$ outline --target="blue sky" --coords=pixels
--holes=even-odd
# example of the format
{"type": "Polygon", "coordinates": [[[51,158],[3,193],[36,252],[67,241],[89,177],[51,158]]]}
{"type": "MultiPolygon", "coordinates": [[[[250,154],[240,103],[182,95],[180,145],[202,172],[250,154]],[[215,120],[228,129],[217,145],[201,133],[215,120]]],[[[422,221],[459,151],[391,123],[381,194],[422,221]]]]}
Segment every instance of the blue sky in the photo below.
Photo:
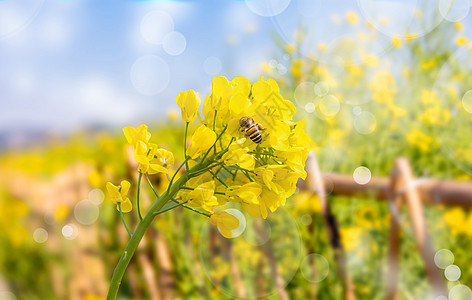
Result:
{"type": "MultiPolygon", "coordinates": [[[[213,74],[231,77],[241,75],[254,79],[259,76],[261,62],[268,61],[277,50],[272,38],[274,32],[290,40],[297,25],[302,21],[319,40],[330,41],[350,33],[332,25],[340,20],[347,10],[351,10],[366,18],[387,13],[393,15],[395,28],[402,33],[401,25],[417,3],[426,1],[322,0],[211,0],[195,1],[29,0],[0,0],[0,132],[31,128],[56,132],[68,132],[93,124],[121,126],[164,119],[168,110],[176,107],[174,97],[182,90],[195,89],[204,97],[209,91],[213,74]]],[[[458,6],[455,18],[464,18],[458,6]]],[[[466,0],[467,14],[470,2],[466,0]]],[[[387,39],[391,32],[384,33],[387,39]]]]}

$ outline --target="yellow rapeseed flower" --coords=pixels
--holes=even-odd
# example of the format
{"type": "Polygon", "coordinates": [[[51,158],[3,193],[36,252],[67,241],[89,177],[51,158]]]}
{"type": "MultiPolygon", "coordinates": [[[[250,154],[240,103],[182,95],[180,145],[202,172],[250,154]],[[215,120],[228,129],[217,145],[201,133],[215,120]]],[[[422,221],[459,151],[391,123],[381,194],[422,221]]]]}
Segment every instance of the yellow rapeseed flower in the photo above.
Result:
{"type": "Polygon", "coordinates": [[[194,159],[202,154],[206,153],[215,142],[217,137],[216,133],[205,125],[200,125],[194,133],[192,137],[192,143],[187,150],[187,155],[194,159]]]}
{"type": "Polygon", "coordinates": [[[235,217],[232,215],[228,213],[223,211],[224,212],[216,212],[211,215],[210,220],[212,224],[217,226],[224,237],[228,238],[232,238],[232,230],[233,230],[239,227],[239,220],[235,217]]]}
{"type": "Polygon", "coordinates": [[[119,204],[121,205],[121,209],[123,213],[130,212],[132,209],[132,204],[127,195],[130,188],[130,184],[127,180],[123,180],[119,186],[115,186],[110,182],[107,183],[106,188],[107,186],[108,195],[113,203],[117,205],[117,210],[119,210],[119,204]]]}
{"type": "Polygon", "coordinates": [[[182,118],[183,122],[189,123],[193,123],[196,117],[201,101],[199,94],[192,90],[188,90],[178,94],[176,99],[177,105],[181,108],[182,118]]]}
{"type": "Polygon", "coordinates": [[[207,211],[211,212],[213,207],[218,206],[219,204],[217,199],[214,195],[215,189],[215,181],[209,181],[199,185],[193,190],[186,194],[182,200],[188,200],[190,206],[197,208],[201,208],[207,211]]]}
{"type": "Polygon", "coordinates": [[[147,125],[142,124],[136,128],[129,126],[123,128],[123,132],[128,143],[132,145],[133,146],[135,146],[137,142],[141,141],[147,144],[150,139],[151,135],[148,131],[148,129],[147,125]]]}

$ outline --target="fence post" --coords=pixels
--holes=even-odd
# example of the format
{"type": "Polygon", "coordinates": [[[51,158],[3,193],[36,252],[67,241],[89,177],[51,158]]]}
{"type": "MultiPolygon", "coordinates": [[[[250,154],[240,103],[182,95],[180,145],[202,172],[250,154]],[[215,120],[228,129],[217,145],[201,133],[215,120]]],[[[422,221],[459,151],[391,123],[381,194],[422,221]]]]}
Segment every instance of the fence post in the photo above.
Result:
{"type": "Polygon", "coordinates": [[[403,187],[401,191],[407,204],[409,215],[412,223],[415,239],[425,265],[428,279],[433,290],[433,295],[436,297],[441,295],[446,296],[447,292],[444,279],[439,269],[435,266],[434,259],[434,252],[427,232],[422,203],[417,189],[414,184],[414,179],[411,167],[407,158],[403,157],[400,157],[395,160],[395,169],[398,170],[400,176],[403,180],[403,187]]]}
{"type": "Polygon", "coordinates": [[[400,244],[400,216],[399,212],[402,202],[402,198],[399,194],[399,191],[401,183],[401,178],[399,178],[399,171],[395,169],[391,172],[390,192],[388,198],[388,203],[391,216],[388,244],[388,265],[386,277],[386,300],[394,300],[397,296],[398,275],[400,244]]]}
{"type": "Polygon", "coordinates": [[[346,265],[346,257],[341,242],[338,225],[334,216],[332,213],[328,202],[322,175],[314,152],[311,151],[306,162],[307,180],[307,187],[316,193],[320,202],[322,217],[334,255],[337,271],[343,285],[345,293],[345,300],[355,300],[356,298],[354,291],[354,286],[346,265]]]}

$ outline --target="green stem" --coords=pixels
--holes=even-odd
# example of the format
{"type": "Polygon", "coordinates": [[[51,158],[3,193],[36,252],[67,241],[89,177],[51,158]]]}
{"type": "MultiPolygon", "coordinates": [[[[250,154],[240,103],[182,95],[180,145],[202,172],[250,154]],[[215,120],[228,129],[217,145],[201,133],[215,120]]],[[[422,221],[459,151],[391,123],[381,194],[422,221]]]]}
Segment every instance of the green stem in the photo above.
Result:
{"type": "MultiPolygon", "coordinates": [[[[183,207],[196,213],[203,215],[207,217],[211,217],[211,215],[200,211],[189,206],[185,205],[183,205],[183,207]]],[[[174,202],[179,203],[175,200],[171,200],[174,202]]]]}
{"type": "MultiPolygon", "coordinates": [[[[194,190],[194,188],[183,186],[179,188],[181,189],[190,190],[194,190]]],[[[226,195],[225,193],[221,192],[214,191],[214,194],[225,195],[226,195]]]]}
{"type": "Polygon", "coordinates": [[[156,216],[173,209],[177,207],[185,205],[185,204],[189,202],[188,201],[184,201],[166,209],[162,210],[159,211],[154,214],[156,216]]]}
{"type": "Polygon", "coordinates": [[[186,170],[190,169],[189,168],[188,166],[187,153],[186,155],[187,149],[187,137],[189,124],[190,123],[186,122],[185,132],[184,143],[184,154],[186,170]]]}
{"type": "MultiPolygon", "coordinates": [[[[215,133],[216,121],[217,111],[216,108],[214,114],[213,126],[213,130],[215,133]]],[[[216,147],[215,145],[214,148],[214,154],[216,154],[216,147]]],[[[216,146],[216,141],[215,140],[215,144],[216,146]]]]}
{"type": "MultiPolygon", "coordinates": [[[[107,296],[107,300],[116,299],[121,282],[127,267],[137,248],[145,233],[154,219],[155,213],[162,209],[162,208],[167,202],[171,200],[178,191],[191,177],[191,172],[185,172],[161,197],[157,199],[146,214],[143,219],[138,225],[135,231],[127,245],[118,262],[113,273],[107,296]]],[[[196,172],[198,170],[206,168],[214,159],[218,159],[222,154],[218,154],[215,156],[211,156],[208,161],[202,161],[193,167],[190,171],[196,172]]]]}
{"type": "MultiPolygon", "coordinates": [[[[168,190],[169,190],[173,182],[173,181],[180,170],[183,166],[185,164],[187,164],[188,160],[188,156],[175,172],[169,183],[167,191],[168,190]]],[[[187,168],[186,172],[188,170],[187,168]]]]}
{"type": "Polygon", "coordinates": [[[208,170],[210,174],[213,174],[211,175],[215,178],[227,188],[228,188],[228,185],[223,181],[214,173],[210,170],[208,170]]]}
{"type": "Polygon", "coordinates": [[[159,199],[160,197],[156,190],[155,189],[148,176],[147,175],[146,173],[145,176],[152,190],[157,198],[159,199]]]}
{"type": "Polygon", "coordinates": [[[119,210],[122,222],[124,225],[124,226],[130,237],[132,237],[132,235],[126,224],[125,220],[124,219],[123,213],[121,207],[121,203],[118,203],[119,210]]]}
{"type": "Polygon", "coordinates": [[[194,177],[195,177],[202,174],[202,173],[206,173],[204,172],[208,171],[217,166],[223,164],[222,162],[217,162],[219,163],[216,163],[208,167],[201,170],[196,171],[191,173],[191,176],[194,177]]]}
{"type": "MultiPolygon", "coordinates": [[[[216,149],[216,144],[226,130],[227,128],[227,126],[225,126],[221,133],[218,135],[213,145],[211,146],[203,157],[202,160],[206,160],[205,159],[208,155],[213,147],[215,147],[215,151],[216,149]]],[[[213,154],[216,155],[216,154],[217,153],[213,154]]]]}
{"type": "Polygon", "coordinates": [[[138,182],[137,193],[137,207],[138,215],[141,222],[143,218],[140,211],[140,188],[142,176],[142,174],[143,173],[139,172],[138,182]]]}

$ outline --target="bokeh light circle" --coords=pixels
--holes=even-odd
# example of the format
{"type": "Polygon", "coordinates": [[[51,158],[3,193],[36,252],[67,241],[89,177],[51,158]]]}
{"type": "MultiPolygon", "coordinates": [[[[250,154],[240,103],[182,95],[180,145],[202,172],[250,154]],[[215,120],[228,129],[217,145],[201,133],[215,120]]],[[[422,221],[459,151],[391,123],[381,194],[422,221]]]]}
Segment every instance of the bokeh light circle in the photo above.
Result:
{"type": "Polygon", "coordinates": [[[444,274],[447,280],[452,281],[456,281],[460,278],[461,274],[461,272],[460,268],[456,265],[451,265],[447,266],[444,272],[444,274]]]}
{"type": "Polygon", "coordinates": [[[257,229],[256,233],[258,233],[256,235],[252,234],[255,232],[248,231],[247,233],[244,233],[243,237],[246,241],[252,245],[259,246],[266,244],[269,240],[271,236],[271,227],[270,223],[266,220],[264,219],[260,219],[256,221],[253,219],[248,219],[249,225],[250,225],[252,229],[257,229]],[[254,222],[258,222],[257,227],[254,223],[254,222]]]}
{"type": "Polygon", "coordinates": [[[472,300],[472,293],[471,289],[467,286],[462,284],[459,284],[450,289],[448,296],[449,300],[472,300]]]}
{"type": "Polygon", "coordinates": [[[78,235],[78,229],[76,225],[74,224],[68,224],[62,227],[62,234],[66,239],[71,240],[75,239],[78,235]]]}
{"type": "Polygon", "coordinates": [[[470,90],[466,92],[462,98],[462,106],[465,111],[472,114],[472,90],[470,90]]]}
{"type": "Polygon", "coordinates": [[[258,15],[265,17],[275,16],[283,12],[287,8],[290,3],[290,0],[245,0],[247,7],[253,12],[258,15]]]}
{"type": "Polygon", "coordinates": [[[105,196],[104,192],[100,189],[98,188],[94,188],[96,189],[91,190],[88,195],[88,199],[94,203],[98,205],[99,205],[102,203],[103,203],[105,196]]]}
{"type": "Polygon", "coordinates": [[[434,261],[437,267],[443,269],[444,269],[448,266],[453,264],[454,260],[454,256],[452,252],[450,250],[446,249],[441,249],[437,251],[434,256],[434,261]]]}
{"type": "Polygon", "coordinates": [[[329,274],[330,269],[329,267],[329,263],[324,256],[316,253],[313,253],[306,256],[303,260],[301,264],[300,269],[302,274],[305,279],[311,282],[315,282],[315,283],[323,281],[329,274]]]}
{"type": "Polygon", "coordinates": [[[242,212],[236,209],[231,208],[225,210],[227,213],[233,216],[238,219],[239,223],[239,227],[233,230],[232,231],[233,238],[235,238],[239,236],[245,231],[246,227],[246,219],[242,212]]]}
{"type": "Polygon", "coordinates": [[[356,116],[360,115],[362,112],[362,108],[359,106],[354,106],[352,110],[352,113],[356,116]]]}
{"type": "Polygon", "coordinates": [[[168,34],[174,31],[174,22],[171,16],[163,11],[155,10],[146,14],[141,21],[141,25],[140,29],[142,35],[146,41],[152,44],[161,45],[164,41],[164,37],[168,34]]]}
{"type": "Polygon", "coordinates": [[[316,107],[314,103],[310,102],[308,102],[305,106],[305,111],[308,113],[313,113],[316,109],[316,107]]]}
{"type": "Polygon", "coordinates": [[[375,116],[371,113],[367,111],[362,111],[362,112],[355,116],[353,124],[356,131],[361,134],[369,134],[375,131],[377,123],[375,116]]]}
{"type": "Polygon", "coordinates": [[[338,99],[335,96],[331,95],[326,95],[319,100],[319,109],[321,113],[324,117],[329,118],[333,117],[339,112],[340,108],[340,103],[338,99]]]}
{"type": "Polygon", "coordinates": [[[48,232],[43,228],[38,228],[34,231],[33,236],[33,238],[35,242],[40,243],[40,244],[46,242],[48,238],[48,232]]]}
{"type": "Polygon", "coordinates": [[[226,239],[219,234],[216,228],[208,222],[204,223],[201,229],[198,244],[201,264],[205,274],[219,292],[229,297],[238,298],[243,297],[238,292],[224,282],[234,282],[241,279],[241,282],[252,281],[256,278],[264,282],[264,286],[257,286],[253,289],[247,289],[244,298],[263,298],[277,293],[280,288],[284,288],[292,279],[298,269],[302,259],[302,244],[301,236],[296,223],[290,213],[283,208],[279,208],[275,213],[269,213],[268,219],[254,219],[244,212],[246,220],[246,228],[242,235],[231,239],[226,239]],[[273,268],[277,268],[280,278],[276,279],[272,274],[273,268]],[[240,275],[235,275],[236,268],[240,275]]]}
{"type": "Polygon", "coordinates": [[[158,56],[152,55],[146,55],[137,59],[133,64],[131,68],[130,75],[131,82],[138,92],[150,96],[155,95],[163,91],[168,86],[170,79],[170,72],[168,64],[163,59],[158,56]]]}
{"type": "Polygon", "coordinates": [[[325,82],[321,81],[317,83],[316,83],[314,87],[314,91],[317,96],[323,96],[327,95],[330,89],[329,90],[329,85],[325,82]]]}
{"type": "Polygon", "coordinates": [[[370,170],[366,167],[365,166],[361,166],[361,167],[356,168],[353,173],[353,178],[355,182],[361,185],[367,184],[369,182],[371,178],[371,174],[370,170]]]}
{"type": "Polygon", "coordinates": [[[457,22],[462,20],[468,15],[470,8],[471,4],[469,0],[439,0],[438,6],[440,14],[447,20],[451,22],[457,22]]]}
{"type": "Polygon", "coordinates": [[[216,57],[208,57],[204,62],[203,66],[205,73],[211,76],[213,76],[218,75],[221,71],[222,68],[222,64],[220,59],[216,57]]]}
{"type": "Polygon", "coordinates": [[[45,2],[44,0],[28,0],[24,1],[0,1],[0,40],[7,38],[16,34],[20,32],[30,24],[36,17],[40,11],[42,7],[45,2]]]}
{"type": "Polygon", "coordinates": [[[181,54],[185,51],[186,47],[186,39],[184,35],[182,33],[173,31],[175,32],[168,33],[164,38],[163,41],[163,47],[164,51],[170,55],[176,56],[181,54]]]}
{"type": "Polygon", "coordinates": [[[301,82],[295,89],[293,96],[293,98],[295,102],[298,107],[303,107],[308,103],[313,102],[313,100],[317,97],[314,91],[315,86],[315,82],[311,82],[305,81],[306,82],[301,82]]]}
{"type": "Polygon", "coordinates": [[[99,214],[99,209],[97,205],[93,202],[87,199],[79,201],[75,206],[74,209],[74,215],[76,219],[80,224],[87,225],[93,224],[98,218],[99,214]]]}
{"type": "Polygon", "coordinates": [[[300,223],[304,225],[304,226],[308,226],[309,225],[312,223],[312,217],[308,214],[304,214],[304,215],[300,217],[300,223]]]}

